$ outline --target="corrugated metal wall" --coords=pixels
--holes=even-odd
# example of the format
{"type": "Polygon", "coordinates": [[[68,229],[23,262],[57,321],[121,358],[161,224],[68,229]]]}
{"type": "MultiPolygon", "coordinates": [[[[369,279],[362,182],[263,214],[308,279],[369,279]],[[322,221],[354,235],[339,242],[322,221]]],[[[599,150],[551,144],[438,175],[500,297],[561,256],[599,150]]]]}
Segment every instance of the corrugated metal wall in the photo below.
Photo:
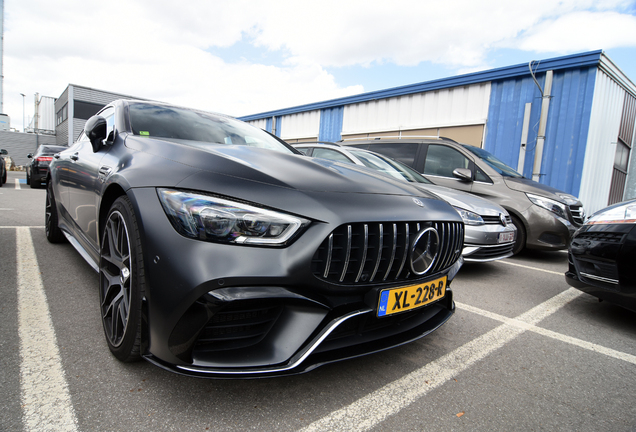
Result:
{"type": "Polygon", "coordinates": [[[345,106],[342,131],[342,135],[388,131],[397,131],[461,125],[484,124],[488,116],[488,112],[491,88],[490,82],[438,90],[364,102],[345,106]]]}
{"type": "Polygon", "coordinates": [[[284,139],[318,138],[321,122],[321,112],[317,110],[288,115],[282,116],[281,122],[284,127],[279,136],[284,139]]]}
{"type": "Polygon", "coordinates": [[[16,165],[26,165],[29,160],[26,155],[29,153],[34,153],[39,145],[46,144],[57,145],[56,137],[51,135],[38,135],[30,133],[23,133],[4,131],[0,131],[0,148],[8,150],[8,156],[10,156],[16,165]]]}
{"type": "MultiPolygon", "coordinates": [[[[583,68],[554,73],[541,170],[540,182],[572,194],[578,197],[587,139],[588,125],[590,120],[596,72],[596,68],[583,68]]],[[[493,82],[491,94],[489,118],[484,148],[511,166],[516,168],[519,156],[525,104],[532,103],[530,123],[523,175],[532,178],[535,149],[541,106],[541,95],[533,79],[529,77],[493,82]]],[[[537,77],[540,85],[544,87],[545,73],[537,77]]]]}
{"type": "Polygon", "coordinates": [[[343,121],[344,107],[340,106],[321,110],[320,119],[320,128],[318,138],[321,141],[340,141],[342,137],[343,121]]]}
{"type": "Polygon", "coordinates": [[[617,140],[625,95],[625,91],[610,77],[600,69],[596,75],[596,81],[591,116],[589,123],[589,132],[587,138],[581,184],[579,196],[589,214],[607,206],[617,140]]]}
{"type": "Polygon", "coordinates": [[[255,120],[247,122],[253,126],[258,127],[256,128],[267,130],[267,120],[265,119],[258,119],[260,120],[255,120]]]}

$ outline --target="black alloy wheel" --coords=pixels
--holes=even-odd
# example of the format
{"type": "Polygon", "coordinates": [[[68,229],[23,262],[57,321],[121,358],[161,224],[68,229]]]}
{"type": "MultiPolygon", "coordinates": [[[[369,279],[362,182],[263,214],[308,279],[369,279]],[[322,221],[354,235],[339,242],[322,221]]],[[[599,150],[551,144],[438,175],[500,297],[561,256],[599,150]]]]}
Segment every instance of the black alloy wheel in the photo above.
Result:
{"type": "Polygon", "coordinates": [[[45,233],[47,240],[51,243],[60,243],[65,241],[65,237],[58,225],[58,217],[54,194],[52,188],[51,180],[47,185],[45,207],[45,233]]]}
{"type": "Polygon", "coordinates": [[[103,326],[107,342],[111,351],[120,361],[127,362],[140,360],[141,322],[141,305],[144,292],[144,272],[140,237],[137,222],[132,205],[125,195],[116,200],[110,208],[103,232],[99,270],[100,276],[100,304],[103,326]]]}
{"type": "Polygon", "coordinates": [[[522,251],[525,247],[526,239],[526,232],[525,227],[522,221],[518,217],[511,215],[512,222],[517,230],[515,242],[513,249],[513,254],[515,255],[522,251]]]}

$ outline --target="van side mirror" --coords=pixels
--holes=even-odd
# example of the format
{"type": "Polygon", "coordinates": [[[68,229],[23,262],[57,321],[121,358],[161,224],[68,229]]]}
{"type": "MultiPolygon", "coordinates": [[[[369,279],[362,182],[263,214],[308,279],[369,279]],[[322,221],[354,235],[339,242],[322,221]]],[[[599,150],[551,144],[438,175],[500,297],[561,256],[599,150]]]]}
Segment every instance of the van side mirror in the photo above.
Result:
{"type": "Polygon", "coordinates": [[[453,176],[454,176],[459,179],[465,181],[472,182],[472,172],[470,169],[466,168],[457,168],[453,170],[453,176]]]}
{"type": "Polygon", "coordinates": [[[8,153],[9,152],[5,149],[0,149],[0,155],[7,155],[8,153]]]}
{"type": "Polygon", "coordinates": [[[101,116],[96,115],[89,118],[86,123],[84,129],[86,135],[89,139],[92,145],[93,151],[96,152],[100,149],[106,136],[107,130],[107,122],[105,118],[101,116]]]}

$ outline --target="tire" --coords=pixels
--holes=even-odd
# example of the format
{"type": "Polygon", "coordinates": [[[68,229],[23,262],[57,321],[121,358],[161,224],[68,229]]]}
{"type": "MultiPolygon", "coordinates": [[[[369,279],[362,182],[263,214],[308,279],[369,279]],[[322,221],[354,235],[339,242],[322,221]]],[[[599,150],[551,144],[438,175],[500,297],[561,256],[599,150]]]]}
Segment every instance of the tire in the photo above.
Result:
{"type": "Polygon", "coordinates": [[[38,181],[32,175],[29,182],[31,188],[40,188],[41,186],[41,181],[42,180],[38,181]]]}
{"type": "Polygon", "coordinates": [[[513,250],[513,255],[515,255],[522,251],[525,247],[526,241],[526,232],[525,227],[522,221],[517,217],[511,214],[512,223],[516,227],[517,231],[515,243],[513,250]]]}
{"type": "Polygon", "coordinates": [[[141,307],[145,289],[145,276],[141,241],[137,221],[131,202],[125,195],[115,200],[108,213],[102,235],[99,270],[100,298],[100,308],[105,336],[110,350],[116,358],[123,362],[132,362],[140,359],[141,325],[141,307]]]}
{"type": "Polygon", "coordinates": [[[65,241],[65,237],[58,225],[58,216],[55,199],[50,180],[47,185],[46,192],[45,217],[45,232],[47,240],[51,243],[60,243],[65,241]]]}
{"type": "Polygon", "coordinates": [[[26,177],[26,183],[29,184],[30,184],[30,177],[28,172],[27,170],[26,177]]]}

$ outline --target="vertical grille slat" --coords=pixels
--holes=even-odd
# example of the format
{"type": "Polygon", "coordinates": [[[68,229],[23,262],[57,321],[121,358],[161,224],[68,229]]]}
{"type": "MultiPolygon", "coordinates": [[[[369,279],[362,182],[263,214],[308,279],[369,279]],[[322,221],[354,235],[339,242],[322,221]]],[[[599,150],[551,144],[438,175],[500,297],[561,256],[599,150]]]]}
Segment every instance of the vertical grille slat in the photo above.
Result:
{"type": "Polygon", "coordinates": [[[360,261],[359,270],[355,281],[357,284],[362,276],[362,274],[365,266],[368,249],[369,234],[368,229],[368,225],[364,223],[364,233],[362,257],[360,261]]]}
{"type": "Polygon", "coordinates": [[[392,226],[393,227],[392,250],[391,258],[385,275],[382,281],[386,281],[392,268],[394,261],[396,253],[397,243],[397,224],[393,223],[392,226]]]}
{"type": "Polygon", "coordinates": [[[396,274],[395,279],[396,280],[398,279],[404,267],[405,262],[408,255],[410,242],[409,229],[409,225],[407,224],[409,223],[405,224],[405,237],[403,245],[404,249],[402,258],[401,263],[399,269],[396,274]]]}
{"type": "Polygon", "coordinates": [[[345,258],[342,272],[340,278],[339,282],[343,282],[345,278],[348,269],[351,251],[352,241],[352,229],[351,225],[347,225],[347,236],[346,247],[345,258]]]}
{"type": "Polygon", "coordinates": [[[383,253],[383,244],[384,228],[383,224],[379,224],[378,250],[377,255],[375,266],[373,272],[369,281],[371,282],[374,281],[376,275],[378,271],[381,261],[383,253]]]}
{"type": "Polygon", "coordinates": [[[462,222],[430,222],[415,221],[398,223],[390,222],[365,222],[345,224],[334,230],[323,242],[314,255],[312,262],[312,272],[316,277],[330,282],[348,285],[365,284],[372,282],[402,281],[424,277],[411,272],[409,263],[412,244],[418,232],[429,227],[435,228],[439,236],[439,251],[435,262],[426,275],[430,275],[443,271],[454,264],[460,256],[463,243],[464,228],[462,222]]]}

